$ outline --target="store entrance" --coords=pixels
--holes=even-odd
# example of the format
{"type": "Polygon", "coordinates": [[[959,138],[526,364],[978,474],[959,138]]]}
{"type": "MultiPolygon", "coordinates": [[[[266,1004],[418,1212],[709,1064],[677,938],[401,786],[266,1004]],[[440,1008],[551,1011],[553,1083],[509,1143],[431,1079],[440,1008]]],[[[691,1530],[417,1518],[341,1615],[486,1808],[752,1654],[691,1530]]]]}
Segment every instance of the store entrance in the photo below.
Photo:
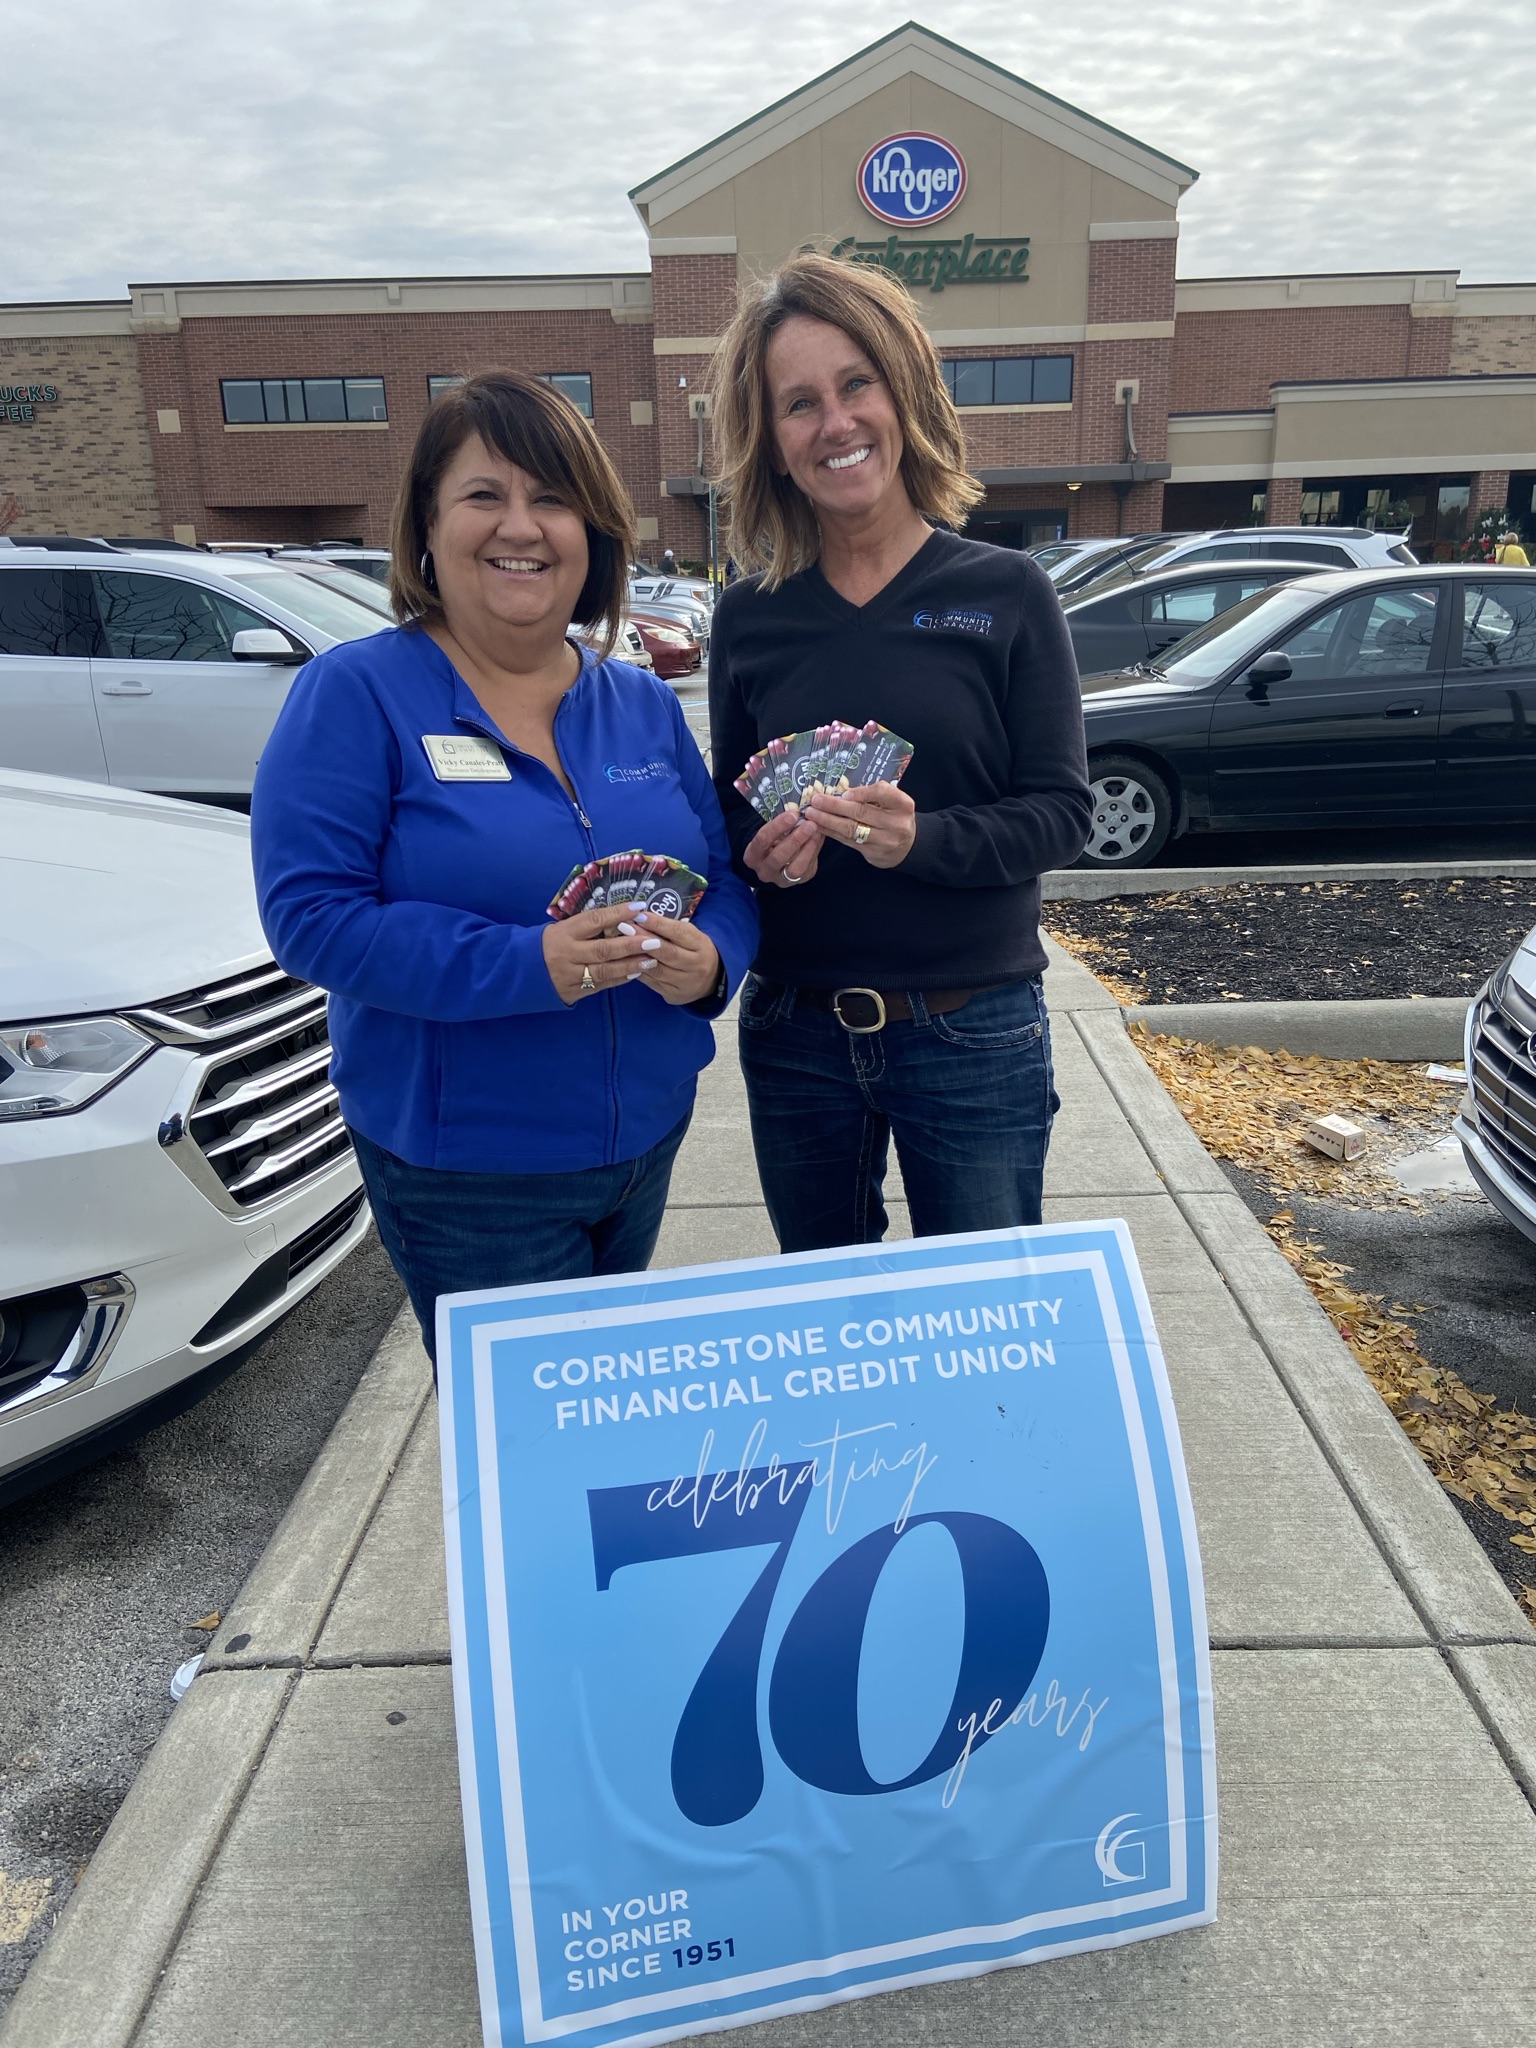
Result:
{"type": "Polygon", "coordinates": [[[971,515],[963,530],[964,537],[1016,550],[1037,546],[1065,538],[1067,529],[1066,511],[992,511],[983,507],[971,515]]]}

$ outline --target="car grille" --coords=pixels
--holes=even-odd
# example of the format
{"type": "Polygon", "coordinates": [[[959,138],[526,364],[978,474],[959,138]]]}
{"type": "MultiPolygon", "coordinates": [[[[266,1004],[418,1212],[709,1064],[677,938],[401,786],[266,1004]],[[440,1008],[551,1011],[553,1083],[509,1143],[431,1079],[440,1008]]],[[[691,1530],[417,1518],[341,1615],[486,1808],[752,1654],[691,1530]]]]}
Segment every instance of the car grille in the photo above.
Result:
{"type": "Polygon", "coordinates": [[[1536,1060],[1533,1056],[1532,1034],[1513,1022],[1490,1000],[1479,1006],[1474,1028],[1470,1079],[1479,1132],[1492,1155],[1510,1176],[1536,1197],[1536,1060]]]}
{"type": "Polygon", "coordinates": [[[187,1132],[235,1204],[245,1208],[284,1193],[348,1152],[351,1145],[329,1077],[330,1046],[324,992],[270,964],[129,1014],[162,1042],[195,1050],[208,1062],[186,1121],[187,1132]]]}

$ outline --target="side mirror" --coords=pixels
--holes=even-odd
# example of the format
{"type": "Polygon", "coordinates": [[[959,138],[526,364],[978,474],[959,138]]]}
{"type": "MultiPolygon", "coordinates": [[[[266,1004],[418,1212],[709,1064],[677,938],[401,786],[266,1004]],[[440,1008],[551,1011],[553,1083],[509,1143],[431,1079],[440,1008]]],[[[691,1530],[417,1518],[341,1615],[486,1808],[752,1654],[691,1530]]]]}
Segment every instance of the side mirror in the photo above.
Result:
{"type": "Polygon", "coordinates": [[[296,664],[308,659],[307,654],[295,645],[283,631],[274,627],[241,629],[233,635],[231,649],[234,659],[285,664],[296,664]]]}
{"type": "Polygon", "coordinates": [[[1278,650],[1270,650],[1261,654],[1250,664],[1246,673],[1247,695],[1255,701],[1265,701],[1270,683],[1283,681],[1292,675],[1292,664],[1288,655],[1278,650]]]}
{"type": "Polygon", "coordinates": [[[1285,680],[1292,675],[1292,664],[1288,655],[1278,650],[1269,650],[1258,656],[1250,665],[1247,671],[1248,680],[1252,683],[1266,684],[1285,680]]]}

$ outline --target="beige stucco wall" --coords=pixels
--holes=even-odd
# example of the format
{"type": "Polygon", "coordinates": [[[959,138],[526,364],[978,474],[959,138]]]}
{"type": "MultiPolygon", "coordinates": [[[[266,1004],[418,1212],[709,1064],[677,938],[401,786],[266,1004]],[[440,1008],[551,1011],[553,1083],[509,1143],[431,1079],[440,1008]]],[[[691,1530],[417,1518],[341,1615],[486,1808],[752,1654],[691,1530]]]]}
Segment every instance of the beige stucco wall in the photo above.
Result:
{"type": "MultiPolygon", "coordinates": [[[[868,212],[855,192],[857,168],[868,149],[886,135],[911,127],[939,134],[959,149],[968,167],[967,194],[957,209],[936,225],[916,224],[902,236],[1028,235],[1031,251],[1027,283],[949,285],[942,293],[919,289],[914,296],[925,319],[935,329],[1081,329],[1087,318],[1089,224],[1174,218],[1174,208],[920,75],[910,74],[877,90],[778,151],[652,224],[654,233],[667,237],[735,236],[740,276],[761,274],[810,238],[882,240],[891,230],[868,212]]],[[[1082,337],[1045,332],[1041,339],[1082,337]]]]}
{"type": "Polygon", "coordinates": [[[1455,390],[1450,380],[1421,385],[1395,384],[1346,392],[1338,387],[1312,392],[1276,390],[1275,471],[1276,476],[1369,474],[1380,469],[1389,472],[1536,468],[1536,376],[1516,383],[1455,390]]]}
{"type": "Polygon", "coordinates": [[[1536,314],[1504,314],[1480,317],[1457,317],[1453,319],[1449,368],[1453,375],[1484,374],[1536,373],[1536,314]]]}
{"type": "Polygon", "coordinates": [[[1274,423],[1271,415],[1204,416],[1171,417],[1168,424],[1168,459],[1173,466],[1173,482],[1224,481],[1267,476],[1273,453],[1274,423]]]}
{"type": "Polygon", "coordinates": [[[59,392],[58,403],[38,405],[33,425],[0,421],[0,500],[12,492],[21,506],[13,531],[159,536],[162,529],[134,341],[127,336],[0,337],[0,384],[52,384],[59,392]]]}

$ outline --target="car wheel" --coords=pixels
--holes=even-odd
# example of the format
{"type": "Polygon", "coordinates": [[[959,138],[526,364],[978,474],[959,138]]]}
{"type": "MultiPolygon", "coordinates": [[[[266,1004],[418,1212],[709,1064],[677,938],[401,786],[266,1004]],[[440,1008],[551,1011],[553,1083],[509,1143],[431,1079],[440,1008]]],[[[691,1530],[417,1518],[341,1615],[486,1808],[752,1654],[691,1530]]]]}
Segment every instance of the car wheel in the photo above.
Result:
{"type": "Polygon", "coordinates": [[[1106,755],[1090,761],[1089,772],[1092,800],[1092,816],[1089,843],[1075,865],[1081,869],[1138,868],[1147,865],[1166,843],[1173,823],[1173,804],[1169,788],[1161,776],[1134,757],[1106,755]]]}

